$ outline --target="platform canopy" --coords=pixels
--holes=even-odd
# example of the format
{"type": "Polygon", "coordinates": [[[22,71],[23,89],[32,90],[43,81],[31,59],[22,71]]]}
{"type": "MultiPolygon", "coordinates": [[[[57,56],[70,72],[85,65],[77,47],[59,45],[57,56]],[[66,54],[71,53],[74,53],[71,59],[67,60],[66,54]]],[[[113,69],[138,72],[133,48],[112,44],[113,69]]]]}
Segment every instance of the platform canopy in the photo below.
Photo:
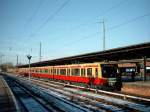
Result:
{"type": "MultiPolygon", "coordinates": [[[[74,56],[67,57],[56,59],[45,61],[33,63],[31,63],[31,67],[39,66],[43,66],[58,65],[70,64],[81,63],[89,63],[93,62],[110,61],[115,61],[128,60],[143,59],[144,57],[149,58],[150,58],[150,42],[145,42],[147,43],[143,43],[129,46],[117,48],[107,50],[103,51],[100,51],[88,53],[74,56]]],[[[25,65],[21,65],[17,67],[26,67],[29,65],[27,64],[25,65]]]]}

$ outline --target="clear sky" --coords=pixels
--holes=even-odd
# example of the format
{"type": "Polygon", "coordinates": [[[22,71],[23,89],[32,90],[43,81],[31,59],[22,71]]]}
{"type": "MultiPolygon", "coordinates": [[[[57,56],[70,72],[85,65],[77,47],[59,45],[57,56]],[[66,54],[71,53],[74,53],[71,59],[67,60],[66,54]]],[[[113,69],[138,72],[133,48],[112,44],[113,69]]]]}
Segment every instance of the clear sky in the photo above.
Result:
{"type": "Polygon", "coordinates": [[[99,22],[105,21],[106,35],[106,50],[114,48],[126,46],[146,42],[150,42],[150,0],[0,0],[0,55],[6,55],[3,58],[3,62],[12,62],[16,65],[16,55],[20,56],[19,57],[19,63],[23,64],[28,63],[26,56],[29,52],[32,56],[32,62],[36,62],[39,61],[39,51],[40,41],[42,44],[42,60],[50,60],[52,59],[81,54],[97,51],[103,51],[103,25],[99,22]]]}

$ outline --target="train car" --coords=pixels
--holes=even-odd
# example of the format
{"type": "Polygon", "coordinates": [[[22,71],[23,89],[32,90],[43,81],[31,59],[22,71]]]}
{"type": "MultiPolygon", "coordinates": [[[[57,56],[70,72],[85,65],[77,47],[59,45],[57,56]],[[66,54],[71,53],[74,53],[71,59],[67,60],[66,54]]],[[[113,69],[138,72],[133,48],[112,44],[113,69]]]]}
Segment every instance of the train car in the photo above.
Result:
{"type": "Polygon", "coordinates": [[[17,70],[18,74],[25,76],[28,76],[29,69],[27,68],[18,68],[17,70]]]}
{"type": "MultiPolygon", "coordinates": [[[[41,78],[46,78],[63,81],[74,83],[80,83],[92,86],[98,87],[109,86],[114,87],[116,83],[117,71],[117,64],[108,63],[104,62],[98,62],[94,63],[90,63],[78,64],[62,65],[52,66],[32,67],[31,70],[31,76],[41,78]]],[[[20,70],[22,74],[27,74],[29,69],[27,68],[19,68],[22,70],[20,70]]]]}

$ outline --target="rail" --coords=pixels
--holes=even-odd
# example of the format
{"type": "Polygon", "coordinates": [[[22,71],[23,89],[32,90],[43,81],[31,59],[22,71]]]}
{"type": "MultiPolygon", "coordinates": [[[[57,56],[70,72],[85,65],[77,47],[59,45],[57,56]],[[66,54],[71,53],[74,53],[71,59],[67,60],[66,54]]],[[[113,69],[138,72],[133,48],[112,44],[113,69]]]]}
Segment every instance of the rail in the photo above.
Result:
{"type": "MultiPolygon", "coordinates": [[[[144,111],[142,110],[146,111],[149,110],[150,112],[150,108],[147,108],[147,105],[136,102],[137,103],[129,101],[128,101],[125,99],[115,98],[114,99],[112,95],[108,96],[102,94],[98,94],[82,91],[82,89],[77,86],[74,86],[73,84],[73,88],[68,88],[61,83],[55,82],[51,81],[49,82],[40,81],[35,79],[31,79],[31,83],[32,81],[33,85],[36,80],[36,84],[40,86],[44,87],[48,89],[52,89],[50,90],[55,91],[68,97],[73,96],[73,99],[75,99],[82,102],[84,99],[86,103],[87,101],[87,105],[94,105],[96,108],[96,106],[106,110],[107,112],[108,110],[115,111],[119,111],[123,110],[122,111],[126,110],[129,111],[133,110],[133,111],[137,110],[144,111]],[[78,89],[73,89],[76,87],[78,87],[78,89]],[[54,83],[52,84],[51,82],[52,82],[54,83]],[[68,92],[70,93],[65,93],[68,92]],[[60,84],[60,88],[59,86],[60,84]],[[98,101],[100,102],[97,102],[98,101]]],[[[107,94],[113,92],[108,92],[106,91],[107,94]]],[[[94,90],[96,89],[92,89],[90,90],[94,90]]],[[[104,91],[103,91],[101,92],[106,92],[104,91]]],[[[121,95],[119,94],[118,94],[117,95],[121,95]]],[[[115,95],[117,94],[113,94],[115,95]]]]}
{"type": "MultiPolygon", "coordinates": [[[[58,97],[50,93],[49,93],[41,88],[37,87],[39,86],[34,85],[29,82],[25,81],[22,81],[13,77],[8,76],[10,77],[8,78],[14,81],[12,82],[16,82],[19,86],[17,87],[22,86],[20,87],[25,89],[25,91],[29,91],[34,97],[36,97],[40,98],[45,101],[46,104],[50,104],[56,111],[60,111],[71,112],[69,111],[76,112],[88,112],[88,111],[90,112],[90,110],[87,109],[73,103],[65,99],[61,98],[58,97]]],[[[26,101],[22,101],[23,103],[26,101]]],[[[37,99],[36,100],[37,102],[37,99]]]]}
{"type": "Polygon", "coordinates": [[[2,99],[0,101],[1,111],[7,111],[16,112],[20,112],[20,110],[16,100],[14,96],[14,95],[6,82],[3,77],[4,76],[0,76],[0,87],[1,95],[0,99],[2,99]]]}

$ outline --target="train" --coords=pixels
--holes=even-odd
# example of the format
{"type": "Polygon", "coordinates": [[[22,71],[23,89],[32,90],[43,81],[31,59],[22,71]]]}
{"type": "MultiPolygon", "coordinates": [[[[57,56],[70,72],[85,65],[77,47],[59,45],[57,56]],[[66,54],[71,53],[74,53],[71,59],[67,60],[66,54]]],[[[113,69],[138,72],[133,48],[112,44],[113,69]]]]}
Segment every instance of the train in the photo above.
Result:
{"type": "MultiPolygon", "coordinates": [[[[111,63],[107,62],[96,62],[94,63],[89,63],[75,64],[59,65],[51,66],[33,67],[30,68],[30,73],[32,77],[43,78],[45,78],[60,81],[77,84],[86,85],[86,87],[91,87],[103,89],[101,88],[116,88],[117,84],[118,85],[117,81],[118,71],[118,65],[116,64],[111,63]]],[[[28,76],[29,72],[29,68],[27,67],[23,67],[25,68],[18,68],[18,73],[25,76],[28,76]]]]}

